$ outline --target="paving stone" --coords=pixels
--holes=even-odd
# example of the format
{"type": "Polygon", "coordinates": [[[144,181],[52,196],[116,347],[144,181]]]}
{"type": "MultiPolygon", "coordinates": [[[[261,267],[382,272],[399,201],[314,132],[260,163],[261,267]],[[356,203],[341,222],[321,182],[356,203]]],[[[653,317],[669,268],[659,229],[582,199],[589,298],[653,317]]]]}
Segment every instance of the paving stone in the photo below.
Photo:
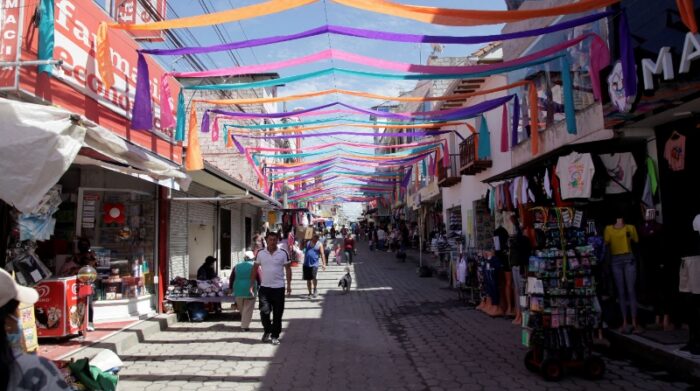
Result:
{"type": "Polygon", "coordinates": [[[319,270],[319,299],[305,299],[306,286],[301,279],[301,268],[294,268],[293,296],[287,299],[280,346],[259,343],[262,329],[257,310],[253,317],[252,332],[240,331],[240,315],[228,312],[200,323],[178,323],[135,346],[123,354],[124,366],[118,389],[141,391],[165,389],[172,390],[321,390],[342,389],[366,391],[373,390],[489,390],[493,389],[552,390],[660,390],[689,388],[685,383],[663,381],[644,373],[630,362],[606,359],[608,370],[604,379],[594,383],[571,374],[555,384],[545,382],[539,375],[528,372],[521,363],[526,351],[520,344],[520,329],[505,319],[494,319],[458,303],[456,293],[446,288],[446,282],[435,278],[418,278],[415,264],[397,262],[391,253],[367,252],[366,243],[360,243],[359,259],[351,268],[354,285],[350,293],[343,295],[337,289],[336,282],[342,276],[344,267],[331,264],[325,272],[319,270]]]}

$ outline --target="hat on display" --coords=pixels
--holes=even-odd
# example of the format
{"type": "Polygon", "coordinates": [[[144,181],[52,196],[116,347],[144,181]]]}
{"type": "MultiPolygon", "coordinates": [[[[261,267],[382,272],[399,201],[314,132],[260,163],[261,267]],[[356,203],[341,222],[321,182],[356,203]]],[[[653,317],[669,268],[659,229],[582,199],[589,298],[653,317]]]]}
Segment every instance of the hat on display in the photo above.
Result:
{"type": "Polygon", "coordinates": [[[251,259],[251,260],[255,258],[255,254],[251,251],[249,250],[244,253],[244,254],[247,259],[251,259]]]}
{"type": "Polygon", "coordinates": [[[0,269],[0,306],[3,306],[13,299],[26,304],[33,304],[37,301],[39,297],[38,293],[35,289],[18,285],[12,276],[8,272],[3,269],[0,269]]]}

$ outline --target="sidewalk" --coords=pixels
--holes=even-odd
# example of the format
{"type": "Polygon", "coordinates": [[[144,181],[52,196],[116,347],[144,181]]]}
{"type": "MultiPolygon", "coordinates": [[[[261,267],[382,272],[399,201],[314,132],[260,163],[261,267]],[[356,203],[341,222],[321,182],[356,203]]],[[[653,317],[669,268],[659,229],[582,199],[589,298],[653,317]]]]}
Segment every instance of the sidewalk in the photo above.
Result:
{"type": "Polygon", "coordinates": [[[143,320],[96,324],[96,331],[88,332],[85,337],[76,337],[65,340],[46,340],[43,345],[40,339],[38,354],[51,360],[60,360],[87,357],[91,357],[98,353],[100,349],[109,349],[118,354],[127,350],[154,334],[166,329],[177,321],[176,314],[162,314],[143,320]]]}
{"type": "MultiPolygon", "coordinates": [[[[695,381],[700,381],[700,356],[694,356],[678,350],[685,344],[671,343],[662,343],[654,341],[663,338],[656,338],[661,331],[647,331],[645,335],[624,334],[611,330],[607,334],[608,339],[614,344],[614,348],[628,356],[634,357],[646,363],[666,370],[679,376],[686,377],[695,381]]],[[[423,253],[423,265],[430,267],[434,270],[439,261],[433,254],[423,253]]],[[[407,252],[407,262],[419,264],[419,251],[410,248],[407,252]]]]}
{"type": "Polygon", "coordinates": [[[607,336],[610,340],[614,348],[647,363],[657,366],[677,375],[692,378],[695,382],[700,382],[700,356],[694,356],[684,352],[678,351],[684,344],[670,343],[662,343],[652,340],[651,337],[664,332],[660,331],[645,331],[643,335],[623,334],[609,329],[607,336]]]}

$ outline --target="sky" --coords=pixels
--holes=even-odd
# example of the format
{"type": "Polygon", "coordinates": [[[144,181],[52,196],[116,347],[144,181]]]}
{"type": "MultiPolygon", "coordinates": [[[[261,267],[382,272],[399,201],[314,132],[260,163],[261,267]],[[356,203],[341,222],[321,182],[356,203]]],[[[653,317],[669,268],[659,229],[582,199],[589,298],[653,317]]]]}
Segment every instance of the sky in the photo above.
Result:
{"type": "MultiPolygon", "coordinates": [[[[411,34],[466,36],[496,34],[500,32],[502,25],[467,27],[439,26],[350,8],[326,0],[277,14],[220,25],[220,37],[213,27],[191,28],[188,32],[180,30],[188,46],[203,46],[243,40],[296,33],[327,24],[411,34]]],[[[255,65],[309,55],[329,48],[338,49],[362,55],[400,62],[424,64],[432,49],[430,44],[394,43],[328,35],[322,35],[296,41],[234,51],[233,56],[243,65],[255,65]]],[[[325,89],[336,88],[356,90],[392,96],[411,90],[415,85],[415,81],[378,80],[344,76],[331,76],[291,83],[278,89],[278,95],[282,96],[325,89]]],[[[264,0],[169,0],[171,8],[168,16],[173,19],[174,13],[181,17],[206,13],[204,7],[212,12],[259,3],[264,0]]],[[[403,3],[436,7],[502,10],[506,8],[504,1],[470,0],[402,0],[403,3]]],[[[328,95],[321,97],[290,102],[286,112],[298,107],[309,107],[340,100],[346,103],[366,108],[377,105],[382,101],[353,97],[328,95]]],[[[337,66],[358,70],[383,71],[358,65],[329,60],[285,69],[278,71],[281,77],[290,76],[337,66]]],[[[234,66],[231,53],[221,53],[198,56],[209,69],[234,66]]],[[[446,45],[439,56],[466,56],[484,45],[446,45]]],[[[181,71],[190,70],[185,61],[177,61],[177,56],[160,57],[161,62],[167,68],[181,71]]],[[[326,139],[316,138],[304,145],[338,141],[342,138],[326,139]]],[[[355,216],[359,210],[359,204],[346,207],[346,215],[355,216]]],[[[285,107],[280,104],[278,111],[285,111],[285,107]]],[[[162,43],[150,47],[165,47],[162,43]]],[[[362,140],[370,143],[370,137],[362,140]]]]}

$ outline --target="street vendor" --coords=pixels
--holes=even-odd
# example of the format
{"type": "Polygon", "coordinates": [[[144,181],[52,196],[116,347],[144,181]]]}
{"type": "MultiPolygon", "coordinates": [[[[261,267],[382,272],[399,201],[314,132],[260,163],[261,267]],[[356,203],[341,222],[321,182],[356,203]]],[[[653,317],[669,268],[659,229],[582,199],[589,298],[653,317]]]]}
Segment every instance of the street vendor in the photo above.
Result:
{"type": "Polygon", "coordinates": [[[212,256],[206,256],[204,263],[200,267],[197,272],[197,280],[206,280],[206,281],[214,279],[217,275],[214,265],[218,259],[212,256]]]}
{"type": "Polygon", "coordinates": [[[81,267],[88,265],[94,267],[96,266],[97,260],[95,254],[91,249],[91,242],[86,238],[79,238],[77,245],[78,252],[71,257],[61,268],[58,274],[59,276],[63,277],[76,276],[81,267]]]}

